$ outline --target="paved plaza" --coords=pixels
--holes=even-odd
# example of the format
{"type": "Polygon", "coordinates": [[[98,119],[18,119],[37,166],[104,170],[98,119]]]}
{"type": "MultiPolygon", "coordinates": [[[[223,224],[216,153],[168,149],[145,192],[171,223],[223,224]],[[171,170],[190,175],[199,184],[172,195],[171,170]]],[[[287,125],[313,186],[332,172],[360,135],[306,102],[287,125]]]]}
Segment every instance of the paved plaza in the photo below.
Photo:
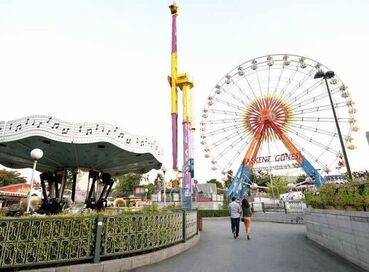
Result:
{"type": "Polygon", "coordinates": [[[158,271],[162,272],[166,271],[181,272],[197,271],[202,272],[248,271],[253,272],[285,272],[294,271],[303,272],[320,271],[325,272],[329,271],[340,272],[364,271],[349,262],[319,246],[306,238],[306,231],[304,225],[283,224],[264,222],[253,222],[251,240],[246,240],[244,228],[241,222],[240,238],[235,240],[231,234],[229,219],[204,219],[204,229],[201,233],[201,238],[197,245],[187,251],[176,256],[156,264],[136,269],[132,271],[141,272],[148,271],[153,272],[158,271]]]}

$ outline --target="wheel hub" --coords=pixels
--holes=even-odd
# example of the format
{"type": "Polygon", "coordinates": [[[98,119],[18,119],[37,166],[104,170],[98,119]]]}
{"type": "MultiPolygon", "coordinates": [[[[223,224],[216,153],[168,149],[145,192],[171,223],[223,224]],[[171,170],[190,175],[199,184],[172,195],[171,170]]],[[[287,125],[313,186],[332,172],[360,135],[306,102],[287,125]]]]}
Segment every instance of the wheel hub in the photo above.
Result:
{"type": "MultiPolygon", "coordinates": [[[[290,107],[288,103],[277,97],[270,96],[272,97],[266,97],[258,98],[254,100],[248,105],[244,114],[244,123],[246,130],[252,133],[255,133],[259,126],[263,123],[267,121],[272,121],[276,125],[282,130],[286,130],[287,126],[291,117],[291,112],[290,107]]],[[[275,136],[274,130],[269,127],[266,131],[266,136],[271,137],[275,136]]]]}

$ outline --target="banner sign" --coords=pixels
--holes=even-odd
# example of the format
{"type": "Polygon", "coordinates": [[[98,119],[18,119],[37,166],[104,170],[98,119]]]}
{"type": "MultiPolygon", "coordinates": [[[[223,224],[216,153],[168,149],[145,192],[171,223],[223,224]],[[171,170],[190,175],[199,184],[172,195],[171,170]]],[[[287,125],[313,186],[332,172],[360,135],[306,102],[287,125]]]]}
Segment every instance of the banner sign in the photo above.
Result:
{"type": "Polygon", "coordinates": [[[250,162],[254,163],[255,164],[262,163],[275,162],[279,162],[293,160],[299,160],[301,157],[301,153],[284,153],[282,154],[267,156],[256,157],[255,159],[248,159],[246,160],[246,164],[250,162]]]}
{"type": "Polygon", "coordinates": [[[275,165],[268,166],[264,167],[254,167],[253,170],[256,171],[261,171],[276,170],[285,169],[298,168],[302,167],[297,163],[292,163],[294,164],[275,165]]]}

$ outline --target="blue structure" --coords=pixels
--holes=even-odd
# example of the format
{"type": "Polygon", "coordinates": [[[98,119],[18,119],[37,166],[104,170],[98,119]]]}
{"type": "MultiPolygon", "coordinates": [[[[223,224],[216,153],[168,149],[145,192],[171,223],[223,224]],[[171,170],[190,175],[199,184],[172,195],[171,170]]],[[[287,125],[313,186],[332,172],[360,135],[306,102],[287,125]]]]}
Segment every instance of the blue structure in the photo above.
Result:
{"type": "MultiPolygon", "coordinates": [[[[251,183],[250,178],[252,171],[247,165],[241,164],[236,174],[232,180],[232,182],[228,190],[228,195],[231,197],[235,196],[237,200],[240,199],[247,193],[248,189],[247,185],[251,183]]],[[[312,178],[316,186],[318,187],[326,181],[320,174],[305,157],[302,157],[302,161],[301,166],[304,171],[308,176],[312,178]]]]}

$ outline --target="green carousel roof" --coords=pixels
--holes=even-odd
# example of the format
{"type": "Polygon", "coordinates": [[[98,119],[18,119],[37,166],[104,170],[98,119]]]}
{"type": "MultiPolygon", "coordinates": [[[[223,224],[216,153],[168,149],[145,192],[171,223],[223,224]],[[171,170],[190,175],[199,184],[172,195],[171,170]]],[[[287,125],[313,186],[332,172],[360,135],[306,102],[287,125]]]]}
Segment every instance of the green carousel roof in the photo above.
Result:
{"type": "Polygon", "coordinates": [[[71,123],[47,116],[30,116],[19,119],[0,123],[0,164],[10,168],[31,168],[33,164],[30,154],[31,150],[38,148],[42,150],[45,155],[38,161],[37,170],[43,172],[67,168],[74,168],[93,169],[114,175],[124,174],[129,172],[144,173],[152,169],[160,169],[162,162],[162,152],[156,141],[149,137],[133,135],[113,125],[105,123],[71,123]]]}

